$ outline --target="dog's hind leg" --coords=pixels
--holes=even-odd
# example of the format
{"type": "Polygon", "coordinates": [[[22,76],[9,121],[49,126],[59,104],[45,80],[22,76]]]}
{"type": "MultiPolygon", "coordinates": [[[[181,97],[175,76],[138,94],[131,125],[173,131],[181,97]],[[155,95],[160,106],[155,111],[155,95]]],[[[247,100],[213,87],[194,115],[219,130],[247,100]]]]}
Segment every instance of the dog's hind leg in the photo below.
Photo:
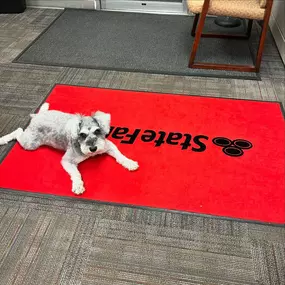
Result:
{"type": "Polygon", "coordinates": [[[24,132],[22,128],[18,128],[18,129],[9,134],[4,136],[0,138],[0,145],[4,145],[8,143],[13,140],[17,140],[22,147],[27,150],[34,150],[38,148],[41,144],[40,140],[38,140],[36,136],[28,129],[27,128],[24,132]]]}
{"type": "Polygon", "coordinates": [[[17,137],[17,140],[22,147],[26,150],[35,150],[42,145],[41,137],[37,136],[37,133],[27,128],[22,134],[17,137]]]}
{"type": "Polygon", "coordinates": [[[49,109],[49,103],[46,103],[42,104],[42,105],[39,110],[39,113],[44,111],[48,111],[49,109]]]}
{"type": "MultiPolygon", "coordinates": [[[[41,113],[49,110],[49,103],[44,103],[40,108],[38,112],[39,113],[41,113]]],[[[38,114],[36,113],[32,113],[34,114],[30,114],[31,119],[32,118],[36,116],[38,114]]]]}
{"type": "Polygon", "coordinates": [[[0,138],[0,145],[4,145],[13,140],[18,140],[21,136],[23,133],[24,132],[22,128],[18,128],[18,129],[0,138]]]}

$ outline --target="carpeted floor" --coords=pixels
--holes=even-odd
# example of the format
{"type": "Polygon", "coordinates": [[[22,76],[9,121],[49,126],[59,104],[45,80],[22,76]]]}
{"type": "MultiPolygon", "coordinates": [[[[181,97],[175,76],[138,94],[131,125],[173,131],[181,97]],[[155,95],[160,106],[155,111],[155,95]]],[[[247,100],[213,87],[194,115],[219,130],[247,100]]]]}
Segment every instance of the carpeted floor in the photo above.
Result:
{"type": "MultiPolygon", "coordinates": [[[[85,10],[76,10],[68,9],[55,21],[49,29],[26,50],[16,61],[20,63],[46,64],[53,65],[127,71],[138,71],[150,73],[196,76],[205,76],[256,79],[260,77],[255,73],[228,71],[219,71],[196,69],[188,69],[189,56],[194,40],[190,33],[194,17],[184,16],[112,12],[105,12],[85,10]]],[[[253,64],[249,42],[245,40],[202,38],[197,54],[197,61],[214,62],[229,64],[248,65],[253,64]]],[[[210,31],[218,33],[229,33],[243,34],[246,29],[246,23],[239,27],[230,30],[215,26],[213,18],[208,18],[205,25],[205,32],[210,31]]],[[[253,35],[253,40],[259,35],[253,35]]]]}
{"type": "MultiPolygon", "coordinates": [[[[16,192],[6,193],[0,191],[0,284],[31,285],[63,284],[100,285],[135,285],[139,284],[164,285],[281,285],[285,284],[285,229],[282,228],[178,214],[90,204],[84,204],[79,201],[67,202],[59,199],[37,198],[30,195],[23,196],[16,192]]],[[[285,68],[271,40],[267,42],[261,70],[261,81],[174,76],[60,67],[52,67],[11,63],[55,18],[60,13],[56,10],[40,10],[29,9],[22,15],[0,15],[0,136],[20,126],[25,126],[29,117],[29,113],[34,111],[55,83],[158,92],[277,101],[281,101],[285,107],[285,68]]],[[[0,147],[0,153],[4,152],[7,147],[0,147]]]]}

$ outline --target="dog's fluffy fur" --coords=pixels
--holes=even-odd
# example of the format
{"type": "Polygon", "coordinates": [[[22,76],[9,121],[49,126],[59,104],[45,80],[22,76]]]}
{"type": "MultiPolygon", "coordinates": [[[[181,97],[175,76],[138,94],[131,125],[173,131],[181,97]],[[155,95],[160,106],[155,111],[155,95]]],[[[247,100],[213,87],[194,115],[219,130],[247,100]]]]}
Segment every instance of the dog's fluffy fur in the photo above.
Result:
{"type": "Polygon", "coordinates": [[[115,158],[117,162],[130,171],[138,170],[138,163],[124,156],[112,142],[106,139],[106,135],[110,132],[110,115],[100,111],[96,112],[90,116],[77,115],[65,113],[58,111],[49,110],[49,103],[44,103],[37,114],[31,114],[32,119],[26,130],[19,128],[15,131],[7,135],[0,138],[0,145],[6,144],[12,140],[16,139],[23,148],[27,150],[34,150],[43,145],[47,145],[65,151],[61,163],[66,172],[69,174],[72,182],[72,191],[76,194],[81,194],[85,191],[83,182],[79,171],[77,165],[88,158],[101,154],[106,153],[115,158]]]}

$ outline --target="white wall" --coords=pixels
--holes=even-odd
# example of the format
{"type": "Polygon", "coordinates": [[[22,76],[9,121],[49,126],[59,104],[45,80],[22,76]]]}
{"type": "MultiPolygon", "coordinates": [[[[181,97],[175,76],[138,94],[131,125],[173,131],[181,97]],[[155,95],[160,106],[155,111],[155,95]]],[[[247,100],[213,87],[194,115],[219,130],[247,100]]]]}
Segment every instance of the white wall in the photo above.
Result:
{"type": "Polygon", "coordinates": [[[278,48],[283,61],[285,64],[285,0],[274,0],[273,5],[272,14],[271,12],[270,27],[272,32],[278,48]]]}

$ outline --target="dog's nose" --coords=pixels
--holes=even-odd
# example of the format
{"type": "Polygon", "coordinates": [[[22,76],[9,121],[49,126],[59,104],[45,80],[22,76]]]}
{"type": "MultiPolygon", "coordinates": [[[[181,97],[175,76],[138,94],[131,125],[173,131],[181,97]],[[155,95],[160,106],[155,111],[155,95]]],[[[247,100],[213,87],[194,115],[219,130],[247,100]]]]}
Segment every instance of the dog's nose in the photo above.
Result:
{"type": "Polygon", "coordinates": [[[97,150],[97,146],[93,146],[95,147],[91,147],[89,148],[91,152],[95,152],[97,150]]]}

